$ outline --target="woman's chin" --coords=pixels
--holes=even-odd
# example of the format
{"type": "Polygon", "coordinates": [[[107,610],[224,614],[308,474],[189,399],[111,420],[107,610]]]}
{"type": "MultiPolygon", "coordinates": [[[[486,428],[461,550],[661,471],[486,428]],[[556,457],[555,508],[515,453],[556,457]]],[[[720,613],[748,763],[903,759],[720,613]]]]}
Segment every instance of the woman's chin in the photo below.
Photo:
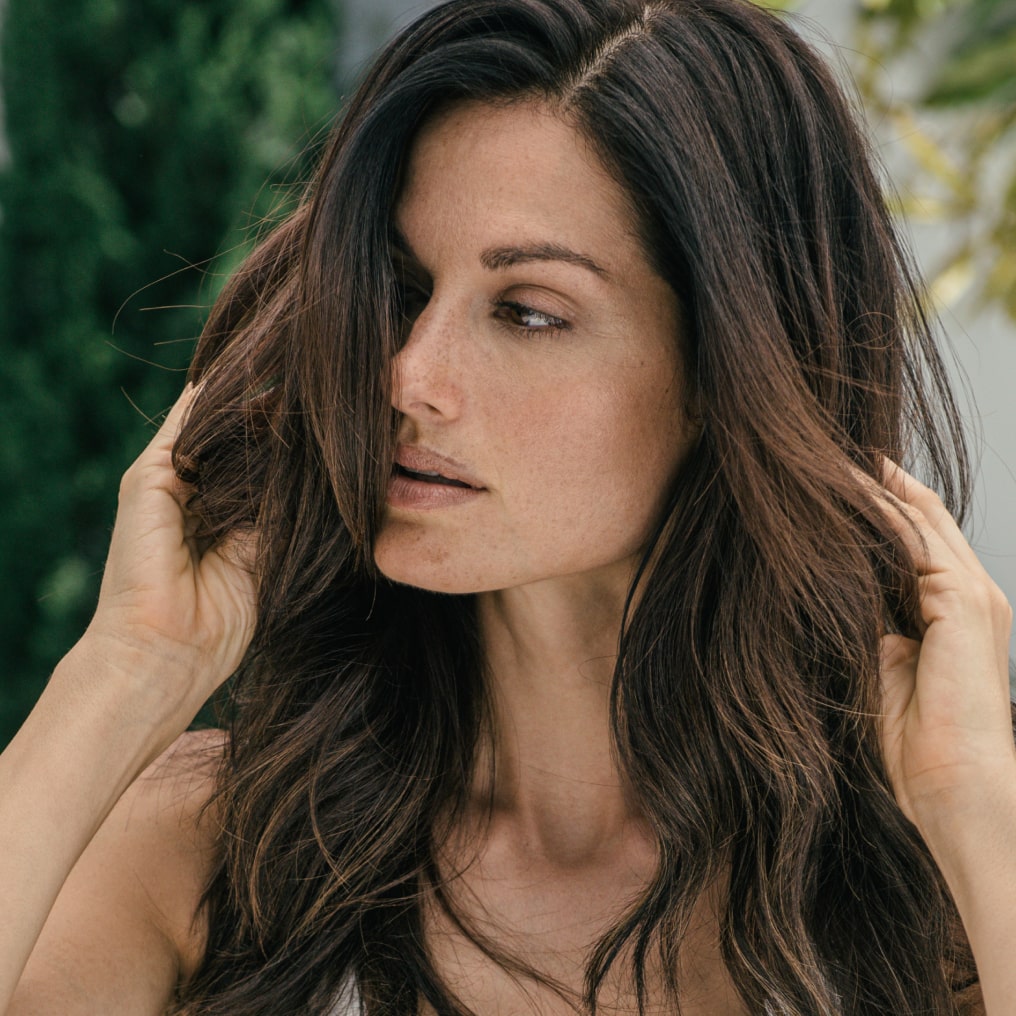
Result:
{"type": "Polygon", "coordinates": [[[432,592],[459,595],[479,592],[490,586],[480,581],[476,567],[460,566],[446,558],[438,559],[403,549],[398,552],[379,545],[375,550],[374,561],[379,573],[392,582],[432,592]]]}

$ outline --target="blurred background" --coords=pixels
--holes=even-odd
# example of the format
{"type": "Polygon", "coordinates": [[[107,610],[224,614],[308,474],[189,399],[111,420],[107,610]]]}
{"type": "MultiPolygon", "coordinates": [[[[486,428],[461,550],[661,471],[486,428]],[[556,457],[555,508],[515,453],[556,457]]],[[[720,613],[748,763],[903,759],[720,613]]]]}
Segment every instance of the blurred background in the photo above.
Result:
{"type": "MultiPolygon", "coordinates": [[[[83,630],[94,606],[121,473],[151,435],[152,423],[175,399],[206,310],[257,230],[286,212],[306,175],[314,150],[378,42],[427,3],[367,0],[0,0],[0,477],[0,746],[15,732],[56,662],[83,630]]],[[[964,406],[981,455],[977,499],[968,534],[994,578],[1016,600],[1016,0],[801,0],[784,3],[805,34],[824,49],[863,103],[891,179],[894,204],[905,218],[956,361],[956,376],[972,393],[964,406]]]]}

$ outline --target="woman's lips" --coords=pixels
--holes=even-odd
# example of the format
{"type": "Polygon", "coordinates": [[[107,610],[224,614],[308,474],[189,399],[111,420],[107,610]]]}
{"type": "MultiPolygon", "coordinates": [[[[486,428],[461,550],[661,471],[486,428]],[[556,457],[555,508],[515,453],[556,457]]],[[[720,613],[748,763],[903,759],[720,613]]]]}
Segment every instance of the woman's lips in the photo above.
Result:
{"type": "Polygon", "coordinates": [[[386,500],[390,507],[421,510],[455,505],[474,499],[486,490],[471,474],[468,468],[455,460],[434,451],[416,446],[398,445],[386,500]]]}
{"type": "Polygon", "coordinates": [[[473,477],[467,466],[448,456],[422,446],[399,444],[395,456],[395,466],[416,474],[431,475],[460,483],[475,489],[481,489],[484,485],[473,477]]]}
{"type": "Polygon", "coordinates": [[[476,498],[483,494],[484,490],[458,484],[452,485],[431,480],[422,480],[396,469],[392,474],[388,487],[386,501],[389,507],[397,508],[423,510],[457,505],[476,498]]]}

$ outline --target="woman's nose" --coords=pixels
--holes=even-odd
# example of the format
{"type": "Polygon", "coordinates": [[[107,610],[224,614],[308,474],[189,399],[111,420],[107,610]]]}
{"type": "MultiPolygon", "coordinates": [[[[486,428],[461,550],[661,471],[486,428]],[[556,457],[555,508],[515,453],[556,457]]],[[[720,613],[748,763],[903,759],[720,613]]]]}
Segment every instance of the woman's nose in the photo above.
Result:
{"type": "Polygon", "coordinates": [[[431,302],[413,322],[407,340],[393,360],[393,407],[407,416],[434,421],[455,419],[461,414],[463,400],[461,381],[461,358],[456,355],[456,323],[446,314],[440,312],[431,302]]]}

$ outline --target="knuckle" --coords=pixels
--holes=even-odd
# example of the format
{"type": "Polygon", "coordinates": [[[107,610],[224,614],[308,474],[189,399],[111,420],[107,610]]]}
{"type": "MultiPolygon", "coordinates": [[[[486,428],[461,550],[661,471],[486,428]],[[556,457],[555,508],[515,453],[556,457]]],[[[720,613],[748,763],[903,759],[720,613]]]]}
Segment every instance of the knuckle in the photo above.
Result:
{"type": "Polygon", "coordinates": [[[937,491],[915,480],[916,488],[916,492],[915,499],[937,508],[945,508],[944,503],[941,497],[937,491]]]}
{"type": "Polygon", "coordinates": [[[966,599],[981,612],[994,612],[995,604],[995,591],[991,583],[983,581],[976,581],[969,584],[966,591],[966,599]]]}
{"type": "Polygon", "coordinates": [[[136,462],[124,472],[121,477],[118,490],[118,498],[121,503],[130,499],[138,486],[137,467],[136,462]]]}
{"type": "Polygon", "coordinates": [[[970,610],[982,616],[998,620],[1004,624],[1011,623],[1012,609],[1002,590],[990,580],[986,579],[969,583],[962,591],[962,598],[970,610]]]}
{"type": "Polygon", "coordinates": [[[938,496],[934,489],[929,486],[910,473],[907,473],[902,482],[902,486],[906,489],[908,496],[908,500],[914,500],[931,499],[938,501],[938,496]]]}
{"type": "Polygon", "coordinates": [[[995,592],[995,609],[1001,621],[1007,627],[1011,627],[1014,614],[1012,605],[1001,590],[996,587],[995,592]]]}
{"type": "Polygon", "coordinates": [[[991,589],[988,584],[977,581],[965,581],[954,573],[937,573],[918,585],[926,600],[933,600],[939,610],[945,616],[970,617],[990,615],[994,613],[994,603],[991,589]]]}

